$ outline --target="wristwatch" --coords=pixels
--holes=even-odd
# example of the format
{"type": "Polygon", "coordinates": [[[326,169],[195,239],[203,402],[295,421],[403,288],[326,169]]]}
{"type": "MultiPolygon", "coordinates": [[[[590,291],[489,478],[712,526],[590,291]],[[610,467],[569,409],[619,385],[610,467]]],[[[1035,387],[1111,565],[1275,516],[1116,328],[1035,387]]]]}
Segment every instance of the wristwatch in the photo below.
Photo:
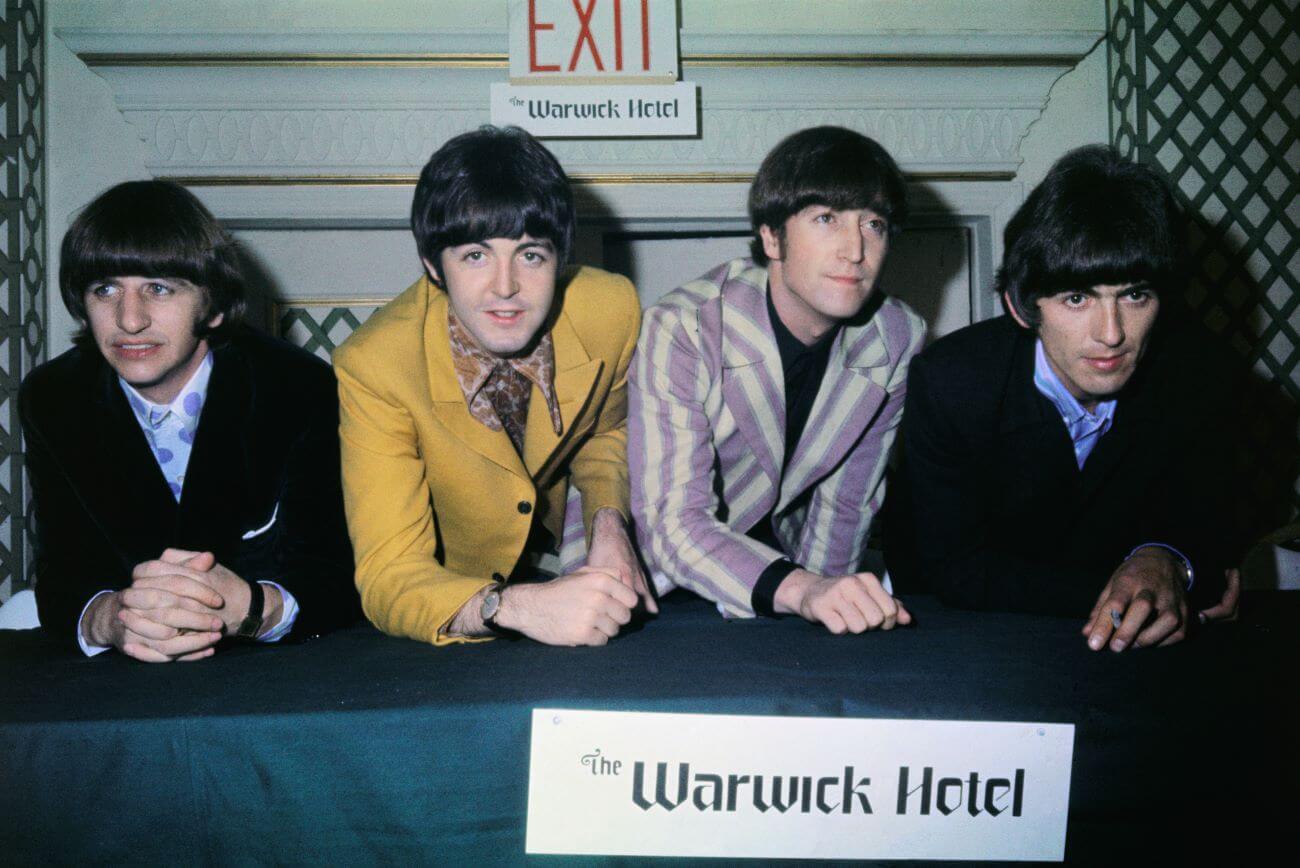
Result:
{"type": "Polygon", "coordinates": [[[265,599],[264,590],[259,581],[248,581],[250,588],[250,601],[248,613],[239,626],[235,635],[240,638],[255,639],[263,624],[265,599]]]}
{"type": "Polygon", "coordinates": [[[483,625],[494,634],[501,636],[517,636],[518,632],[505,627],[496,622],[496,616],[499,614],[504,586],[501,582],[496,582],[490,586],[480,605],[480,615],[483,625]]]}

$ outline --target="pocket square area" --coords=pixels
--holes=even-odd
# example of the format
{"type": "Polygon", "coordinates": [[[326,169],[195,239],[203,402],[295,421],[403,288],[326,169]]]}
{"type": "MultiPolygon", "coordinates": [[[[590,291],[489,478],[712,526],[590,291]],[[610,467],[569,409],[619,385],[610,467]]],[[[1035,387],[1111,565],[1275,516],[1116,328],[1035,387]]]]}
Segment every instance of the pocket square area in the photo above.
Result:
{"type": "Polygon", "coordinates": [[[269,519],[263,526],[243,533],[241,539],[244,540],[250,540],[266,532],[275,524],[278,514],[278,501],[269,519]]]}

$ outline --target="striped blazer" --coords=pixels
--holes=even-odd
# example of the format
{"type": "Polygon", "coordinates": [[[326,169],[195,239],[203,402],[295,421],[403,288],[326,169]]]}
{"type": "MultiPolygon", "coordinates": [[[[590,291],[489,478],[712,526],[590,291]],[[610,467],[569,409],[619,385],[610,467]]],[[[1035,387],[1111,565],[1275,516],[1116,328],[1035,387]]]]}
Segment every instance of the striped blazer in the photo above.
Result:
{"type": "Polygon", "coordinates": [[[822,576],[856,572],[864,555],[869,528],[884,498],[884,471],[903,405],[908,362],[923,342],[925,323],[900,301],[885,297],[866,322],[846,324],[834,340],[825,374],[800,443],[784,468],[785,395],[783,369],[766,307],[767,271],[748,260],[734,260],[671,292],[647,311],[629,378],[628,451],[632,508],[639,544],[660,592],[678,584],[715,601],[724,615],[752,616],[751,593],[763,569],[782,556],[822,576]],[[775,507],[775,533],[784,551],[778,552],[744,534],[775,507]]]}

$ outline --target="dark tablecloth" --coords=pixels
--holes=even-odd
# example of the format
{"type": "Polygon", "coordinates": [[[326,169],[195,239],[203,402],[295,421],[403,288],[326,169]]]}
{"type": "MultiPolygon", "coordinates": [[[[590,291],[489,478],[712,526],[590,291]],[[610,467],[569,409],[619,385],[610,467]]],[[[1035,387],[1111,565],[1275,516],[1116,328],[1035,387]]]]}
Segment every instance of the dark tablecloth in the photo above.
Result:
{"type": "Polygon", "coordinates": [[[359,626],[295,646],[232,645],[199,664],[149,665],[112,653],[90,660],[61,650],[39,631],[0,633],[0,863],[218,864],[301,863],[344,864],[523,861],[531,708],[542,706],[611,710],[1074,723],[1076,728],[1067,861],[1125,863],[1133,856],[1262,852],[1272,841],[1288,841],[1300,793],[1296,743],[1300,593],[1248,596],[1241,622],[1211,626],[1180,646],[1114,655],[1087,651],[1076,620],[947,610],[926,597],[911,601],[917,626],[885,633],[838,637],[796,619],[727,622],[701,600],[679,593],[664,599],[660,616],[599,649],[548,648],[524,640],[437,649],[359,626]]]}

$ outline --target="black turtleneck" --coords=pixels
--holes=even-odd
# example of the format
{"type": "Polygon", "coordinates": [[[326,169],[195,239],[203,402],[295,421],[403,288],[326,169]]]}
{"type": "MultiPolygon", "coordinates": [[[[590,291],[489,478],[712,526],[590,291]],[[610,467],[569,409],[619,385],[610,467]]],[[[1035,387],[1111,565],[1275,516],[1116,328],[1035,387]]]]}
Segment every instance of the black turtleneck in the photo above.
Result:
{"type": "MultiPolygon", "coordinates": [[[[780,318],[773,304],[769,285],[766,297],[767,308],[782,365],[786,411],[785,446],[782,467],[783,473],[794,453],[807,423],[827,368],[831,346],[840,328],[832,329],[811,345],[806,345],[791,333],[780,318]]],[[[760,576],[751,593],[751,605],[757,615],[775,617],[774,596],[779,585],[798,566],[785,556],[771,563],[760,576]]],[[[747,536],[779,551],[784,550],[774,531],[773,513],[769,512],[747,532],[747,536]]]]}

